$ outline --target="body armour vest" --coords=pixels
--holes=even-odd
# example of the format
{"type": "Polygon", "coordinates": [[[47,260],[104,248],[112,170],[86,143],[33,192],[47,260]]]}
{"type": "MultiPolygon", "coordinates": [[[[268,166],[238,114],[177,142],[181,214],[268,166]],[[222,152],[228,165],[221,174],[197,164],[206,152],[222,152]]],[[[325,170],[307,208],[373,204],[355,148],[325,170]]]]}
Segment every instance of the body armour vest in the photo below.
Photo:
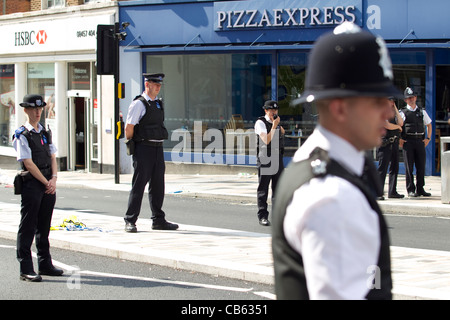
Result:
{"type": "MultiPolygon", "coordinates": [[[[283,226],[286,210],[292,199],[294,192],[305,183],[316,177],[323,177],[330,174],[343,178],[356,186],[363,192],[372,208],[377,214],[379,222],[381,242],[377,265],[379,269],[374,278],[376,282],[366,295],[366,299],[392,299],[392,286],[389,238],[387,226],[376,200],[375,194],[361,178],[350,173],[334,160],[328,158],[328,153],[318,147],[311,153],[310,158],[299,162],[291,163],[282,175],[279,181],[275,197],[274,212],[272,220],[273,227],[272,246],[274,260],[275,282],[275,290],[278,299],[295,300],[307,300],[309,297],[302,256],[291,247],[284,235],[283,226]]],[[[372,277],[368,273],[368,280],[372,277]]]]}
{"type": "Polygon", "coordinates": [[[133,100],[140,99],[146,108],[146,112],[139,122],[134,128],[133,141],[138,142],[153,140],[161,140],[168,139],[168,132],[164,125],[164,112],[163,103],[161,100],[147,101],[143,96],[138,96],[133,100]]]}
{"type": "MultiPolygon", "coordinates": [[[[277,127],[279,142],[278,140],[278,145],[276,148],[272,148],[272,140],[269,144],[265,144],[257,134],[257,155],[258,161],[262,162],[263,163],[267,163],[267,161],[260,161],[260,160],[271,156],[271,152],[274,151],[279,153],[279,155],[283,155],[284,153],[284,139],[280,129],[278,128],[277,127]]],[[[266,127],[267,133],[271,132],[272,127],[272,123],[268,122],[266,118],[262,116],[257,119],[263,121],[266,127]]]]}
{"type": "MultiPolygon", "coordinates": [[[[51,168],[51,160],[50,145],[52,142],[51,130],[47,131],[43,129],[38,133],[29,130],[22,126],[16,132],[15,137],[19,138],[20,134],[23,134],[27,139],[30,149],[31,149],[32,159],[35,165],[42,171],[51,168]]],[[[27,170],[23,164],[22,162],[23,170],[27,170]]],[[[51,174],[51,170],[47,172],[51,174]]],[[[48,176],[48,174],[44,174],[44,176],[48,176]]]]}
{"type": "Polygon", "coordinates": [[[417,107],[415,111],[412,111],[407,108],[405,108],[402,110],[405,116],[404,126],[403,127],[402,136],[404,139],[409,137],[424,138],[425,130],[423,119],[423,111],[421,108],[417,107]]]}
{"type": "MultiPolygon", "coordinates": [[[[400,130],[398,129],[394,129],[396,130],[386,130],[386,133],[385,138],[388,138],[396,136],[398,137],[400,133],[400,130]]],[[[396,124],[397,124],[396,119],[395,117],[391,119],[390,118],[389,123],[396,124]]]]}

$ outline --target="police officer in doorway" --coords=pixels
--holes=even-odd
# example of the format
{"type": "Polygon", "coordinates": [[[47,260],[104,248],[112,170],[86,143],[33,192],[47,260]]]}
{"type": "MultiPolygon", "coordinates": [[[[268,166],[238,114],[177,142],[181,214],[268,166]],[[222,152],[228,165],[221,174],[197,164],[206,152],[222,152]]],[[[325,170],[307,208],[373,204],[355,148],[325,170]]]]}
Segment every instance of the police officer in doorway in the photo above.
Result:
{"type": "Polygon", "coordinates": [[[284,168],[283,160],[284,146],[284,136],[285,130],[280,124],[280,118],[278,112],[279,107],[277,102],[272,100],[267,100],[264,105],[265,115],[258,118],[255,124],[255,132],[257,135],[257,156],[258,178],[257,199],[258,211],[257,215],[261,226],[270,226],[268,218],[269,215],[267,202],[270,182],[272,182],[272,199],[273,201],[279,177],[284,168]]]}
{"type": "MultiPolygon", "coordinates": [[[[389,167],[389,179],[388,198],[404,198],[404,195],[399,194],[397,191],[397,179],[399,168],[399,144],[400,134],[402,130],[403,122],[402,113],[396,106],[393,98],[389,98],[394,115],[394,117],[386,121],[385,129],[387,134],[383,137],[381,146],[378,148],[377,153],[379,163],[378,166],[378,173],[379,173],[382,185],[384,187],[386,175],[389,167]]],[[[384,200],[384,196],[380,196],[377,200],[384,200]]]]}
{"type": "Polygon", "coordinates": [[[21,206],[21,218],[17,238],[17,258],[20,264],[20,279],[27,281],[38,282],[42,280],[41,275],[61,276],[64,271],[53,266],[50,251],[49,235],[52,216],[56,198],[56,183],[57,177],[56,148],[52,143],[51,131],[44,128],[39,122],[44,108],[46,104],[40,95],[30,94],[25,96],[20,106],[23,107],[28,119],[26,123],[15,131],[13,138],[13,145],[17,152],[17,159],[21,164],[23,171],[22,177],[21,206]],[[31,251],[32,240],[35,239],[37,251],[39,274],[34,273],[31,251]]]}
{"type": "Polygon", "coordinates": [[[164,108],[163,101],[158,96],[165,75],[161,73],[155,74],[149,74],[147,73],[143,75],[145,79],[145,89],[142,95],[136,97],[129,107],[126,121],[125,132],[125,136],[134,147],[131,147],[132,151],[134,173],[132,180],[132,188],[130,192],[127,210],[124,219],[126,224],[125,229],[126,232],[137,232],[136,222],[140,213],[144,190],[148,182],[148,195],[150,206],[152,213],[152,229],[159,230],[177,230],[179,225],[166,221],[164,212],[162,209],[165,192],[165,166],[163,150],[163,140],[168,139],[168,132],[164,125],[164,108]]]}
{"type": "Polygon", "coordinates": [[[417,95],[412,88],[407,87],[404,92],[404,100],[408,105],[402,109],[404,117],[404,122],[400,146],[402,146],[405,166],[405,170],[406,186],[409,197],[414,197],[423,196],[428,197],[432,195],[424,190],[425,182],[425,169],[426,153],[425,149],[431,140],[432,132],[432,120],[424,109],[416,105],[417,95]],[[414,183],[414,174],[413,176],[414,165],[416,169],[416,186],[414,183]]]}

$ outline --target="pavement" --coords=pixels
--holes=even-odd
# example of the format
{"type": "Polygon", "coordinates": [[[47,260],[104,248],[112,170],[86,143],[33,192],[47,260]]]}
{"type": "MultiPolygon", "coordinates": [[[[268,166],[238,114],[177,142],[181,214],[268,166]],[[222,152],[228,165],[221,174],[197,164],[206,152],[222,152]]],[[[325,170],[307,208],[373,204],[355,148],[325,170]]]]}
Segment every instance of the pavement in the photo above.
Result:
{"type": "MultiPolygon", "coordinates": [[[[271,234],[181,224],[178,231],[155,231],[151,229],[150,218],[140,217],[138,227],[139,232],[134,234],[124,232],[124,218],[85,212],[81,210],[61,210],[55,209],[51,226],[58,226],[73,216],[85,225],[85,229],[76,231],[54,230],[50,233],[51,246],[59,248],[141,262],[244,280],[269,284],[273,284],[273,262],[271,252],[271,234]]],[[[392,246],[391,251],[394,288],[394,299],[450,299],[450,252],[418,249],[392,246]]],[[[169,171],[166,175],[166,193],[168,197],[203,197],[256,203],[257,175],[245,173],[219,175],[215,174],[171,174],[169,171]]],[[[441,203],[441,177],[426,177],[426,190],[433,195],[428,198],[387,199],[379,202],[385,214],[401,214],[450,216],[450,204],[441,203]]],[[[58,187],[89,188],[129,191],[131,187],[131,174],[122,174],[116,184],[114,174],[98,174],[79,171],[58,172],[58,187]]],[[[0,203],[0,238],[15,239],[19,222],[19,204],[0,203]]],[[[10,188],[13,196],[12,183],[16,170],[0,169],[0,187],[10,188]]],[[[404,176],[398,176],[398,192],[406,195],[404,176]]]]}

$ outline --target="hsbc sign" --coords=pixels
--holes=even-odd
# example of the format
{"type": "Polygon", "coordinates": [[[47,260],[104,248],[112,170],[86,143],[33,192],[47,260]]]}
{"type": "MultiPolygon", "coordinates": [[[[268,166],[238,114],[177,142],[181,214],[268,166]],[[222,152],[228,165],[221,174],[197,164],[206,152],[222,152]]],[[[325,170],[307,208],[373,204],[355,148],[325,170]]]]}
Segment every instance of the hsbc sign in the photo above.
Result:
{"type": "Polygon", "coordinates": [[[5,55],[26,54],[26,55],[51,53],[60,52],[72,54],[75,52],[86,51],[95,52],[97,43],[95,30],[98,24],[110,24],[113,16],[109,12],[99,15],[74,15],[74,17],[40,20],[42,19],[27,19],[27,21],[22,23],[4,23],[0,18],[0,30],[2,37],[2,42],[0,46],[0,56],[5,55]]]}
{"type": "Polygon", "coordinates": [[[47,40],[47,34],[45,30],[41,30],[37,31],[27,31],[15,32],[15,46],[25,46],[39,44],[44,44],[47,40]]]}

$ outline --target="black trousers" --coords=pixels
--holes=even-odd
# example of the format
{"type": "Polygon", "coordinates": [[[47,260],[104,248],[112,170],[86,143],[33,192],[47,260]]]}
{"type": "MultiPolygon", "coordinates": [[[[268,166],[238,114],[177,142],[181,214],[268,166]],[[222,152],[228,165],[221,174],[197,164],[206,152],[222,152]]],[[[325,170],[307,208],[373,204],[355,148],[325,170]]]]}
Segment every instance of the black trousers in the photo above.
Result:
{"type": "Polygon", "coordinates": [[[425,146],[422,139],[407,139],[403,146],[403,153],[404,157],[405,169],[406,186],[408,193],[413,192],[419,193],[424,192],[424,188],[425,182],[424,178],[425,172],[425,165],[426,157],[425,146]],[[414,165],[416,169],[416,186],[414,183],[414,174],[413,176],[414,165]]]}
{"type": "Polygon", "coordinates": [[[165,172],[165,166],[163,150],[163,146],[151,146],[140,143],[136,143],[135,148],[135,152],[133,155],[133,162],[134,172],[132,180],[132,188],[130,192],[128,203],[128,208],[124,220],[127,222],[136,223],[141,210],[142,201],[145,188],[148,182],[148,197],[152,214],[151,218],[154,223],[158,224],[165,221],[165,214],[162,209],[165,192],[165,182],[164,178],[165,172]]]}
{"type": "Polygon", "coordinates": [[[399,168],[399,143],[397,139],[396,141],[378,149],[377,153],[379,164],[377,170],[379,174],[383,188],[384,188],[385,180],[389,168],[389,187],[388,194],[389,196],[397,193],[397,180],[399,168]]]}
{"type": "MultiPolygon", "coordinates": [[[[268,200],[269,186],[270,182],[272,182],[271,186],[272,192],[272,205],[273,205],[277,184],[284,167],[282,154],[279,158],[278,168],[274,169],[275,174],[264,174],[267,172],[268,165],[263,165],[258,161],[257,165],[258,169],[258,177],[257,200],[258,211],[257,213],[258,219],[268,219],[269,214],[268,209],[267,198],[268,200]]],[[[269,171],[273,170],[268,170],[269,171]]]]}
{"type": "Polygon", "coordinates": [[[56,194],[45,194],[46,187],[36,179],[32,178],[32,180],[24,181],[21,198],[21,218],[17,238],[17,258],[20,264],[20,273],[29,273],[34,271],[32,259],[31,248],[34,237],[36,246],[38,259],[38,265],[39,269],[47,269],[52,267],[52,262],[50,252],[49,234],[52,216],[56,198],[56,194]]]}

